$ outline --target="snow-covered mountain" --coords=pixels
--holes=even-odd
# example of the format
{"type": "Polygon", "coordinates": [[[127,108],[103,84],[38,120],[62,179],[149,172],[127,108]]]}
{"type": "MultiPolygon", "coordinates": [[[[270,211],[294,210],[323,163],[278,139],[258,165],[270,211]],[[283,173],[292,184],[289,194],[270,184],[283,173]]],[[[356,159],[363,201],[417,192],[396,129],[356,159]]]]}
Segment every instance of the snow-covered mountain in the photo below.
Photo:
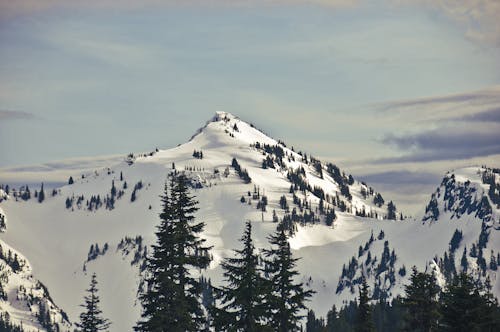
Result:
{"type": "MultiPolygon", "coordinates": [[[[269,137],[251,125],[227,113],[218,113],[186,143],[169,150],[158,150],[138,155],[131,154],[118,161],[114,156],[106,166],[89,171],[73,172],[65,185],[50,189],[44,188],[41,200],[41,187],[0,189],[0,205],[6,218],[2,241],[13,247],[31,262],[33,276],[47,285],[55,304],[66,311],[71,322],[77,321],[84,293],[93,272],[97,273],[103,312],[113,323],[111,331],[130,331],[141,313],[136,293],[141,286],[142,263],[150,245],[155,241],[154,230],[159,221],[160,196],[167,174],[173,170],[184,171],[191,179],[194,194],[199,202],[198,218],[206,223],[204,235],[213,248],[212,253],[214,259],[209,269],[201,272],[215,284],[221,283],[220,261],[236,248],[246,220],[252,220],[255,243],[258,248],[267,248],[267,235],[274,231],[278,220],[285,220],[291,233],[289,241],[297,257],[301,257],[298,267],[306,284],[316,292],[309,306],[322,316],[332,306],[354,298],[361,273],[367,275],[376,292],[385,292],[390,296],[401,292],[413,265],[421,269],[431,267],[444,275],[444,263],[439,260],[447,250],[446,261],[449,267],[450,241],[457,229],[462,233],[461,241],[452,248],[458,269],[464,246],[470,249],[482,233],[481,251],[476,242],[476,257],[468,257],[468,268],[476,270],[479,252],[488,264],[484,273],[491,276],[496,294],[500,294],[500,283],[496,283],[496,272],[489,267],[491,252],[495,255],[500,251],[498,230],[500,211],[496,197],[500,175],[484,168],[469,168],[450,173],[432,197],[423,220],[404,219],[394,205],[366,184],[357,181],[333,164],[325,163],[269,137]]],[[[27,310],[15,318],[24,325],[36,315],[27,310]]],[[[1,310],[13,312],[12,300],[9,296],[1,310]]],[[[69,325],[60,323],[63,330],[69,325]]]]}

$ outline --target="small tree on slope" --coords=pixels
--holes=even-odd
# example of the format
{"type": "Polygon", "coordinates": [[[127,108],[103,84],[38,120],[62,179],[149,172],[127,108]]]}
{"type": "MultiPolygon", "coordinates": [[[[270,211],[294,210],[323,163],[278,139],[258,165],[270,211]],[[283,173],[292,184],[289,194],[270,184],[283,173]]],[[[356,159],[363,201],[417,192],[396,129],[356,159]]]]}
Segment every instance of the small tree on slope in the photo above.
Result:
{"type": "Polygon", "coordinates": [[[86,310],[80,314],[80,322],[76,324],[78,331],[83,332],[95,332],[107,330],[111,324],[109,320],[101,317],[102,312],[99,307],[99,298],[97,294],[97,283],[96,274],[94,273],[91,278],[90,288],[87,289],[88,295],[84,297],[85,304],[80,305],[86,310]]]}

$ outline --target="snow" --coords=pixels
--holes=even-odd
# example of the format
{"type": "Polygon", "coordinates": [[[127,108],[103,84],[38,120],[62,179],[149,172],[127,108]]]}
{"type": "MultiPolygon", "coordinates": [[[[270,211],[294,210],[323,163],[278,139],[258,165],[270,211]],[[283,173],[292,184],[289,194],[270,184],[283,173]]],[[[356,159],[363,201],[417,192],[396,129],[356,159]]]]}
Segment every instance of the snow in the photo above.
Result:
{"type": "MultiPolygon", "coordinates": [[[[9,220],[6,233],[0,235],[1,240],[12,245],[30,259],[33,276],[47,286],[55,303],[67,312],[71,321],[76,322],[81,311],[80,305],[92,273],[96,272],[104,315],[112,321],[111,331],[130,331],[140,315],[140,306],[137,302],[137,291],[140,277],[138,267],[130,264],[132,257],[123,255],[116,247],[123,237],[141,235],[147,245],[155,241],[154,229],[159,222],[160,198],[166,177],[174,163],[177,170],[183,171],[202,184],[204,188],[192,190],[201,207],[196,216],[207,224],[203,235],[212,247],[213,262],[204,274],[216,284],[221,282],[220,260],[233,254],[232,250],[241,247],[239,242],[246,220],[252,220],[256,248],[267,248],[267,236],[275,230],[276,224],[272,222],[273,209],[281,218],[284,214],[279,205],[280,196],[285,195],[289,205],[293,206],[285,169],[262,169],[263,152],[251,146],[257,142],[274,145],[278,142],[229,113],[219,112],[188,141],[174,148],[134,157],[130,166],[125,160],[125,156],[86,158],[82,165],[75,161],[54,163],[49,167],[0,170],[0,181],[39,183],[56,180],[65,183],[71,175],[76,183],[58,187],[59,193],[53,197],[46,191],[46,200],[40,204],[33,198],[27,202],[10,198],[0,203],[9,220]],[[112,211],[102,207],[96,211],[85,210],[85,201],[93,195],[98,195],[102,198],[109,194],[113,179],[117,190],[122,189],[124,180],[128,186],[123,197],[117,200],[112,211]],[[265,213],[256,209],[256,200],[240,204],[240,198],[258,187],[268,198],[269,204],[265,213]],[[90,245],[97,243],[101,246],[108,242],[110,248],[106,254],[85,264],[90,245]],[[237,159],[241,167],[247,170],[253,182],[245,185],[230,166],[233,158],[237,159]],[[72,196],[85,195],[82,209],[65,209],[65,199],[72,196]],[[145,187],[137,192],[137,200],[131,203],[130,198],[134,185],[141,180],[145,187]],[[194,150],[203,150],[203,159],[197,159],[192,156],[194,150]],[[227,167],[229,176],[223,175],[227,167]],[[120,182],[120,172],[125,178],[120,182]]],[[[471,214],[452,221],[449,214],[442,212],[438,221],[428,224],[416,219],[400,221],[381,220],[388,206],[377,207],[372,203],[373,196],[364,199],[360,192],[362,183],[356,182],[348,187],[352,195],[352,210],[365,208],[367,212],[375,211],[380,219],[356,217],[353,213],[336,211],[338,218],[332,227],[323,224],[299,226],[290,243],[296,257],[301,257],[298,265],[303,281],[316,292],[309,306],[322,316],[334,304],[338,305],[356,296],[348,291],[336,294],[336,289],[343,266],[371,236],[385,230],[385,239],[375,241],[371,248],[372,254],[380,256],[386,239],[397,255],[396,270],[405,264],[408,276],[412,265],[424,270],[431,263],[434,256],[443,254],[456,228],[463,230],[464,239],[457,253],[461,254],[463,247],[477,240],[482,224],[471,214]]],[[[294,157],[296,161],[283,159],[287,167],[304,167],[308,181],[312,187],[318,186],[333,197],[340,190],[338,185],[323,169],[323,178],[319,177],[313,167],[303,163],[300,155],[283,146],[287,154],[294,157]]],[[[468,179],[484,190],[477,167],[455,171],[457,181],[464,182],[468,179]]],[[[495,233],[491,237],[488,248],[500,250],[500,238],[495,233]]],[[[401,293],[407,278],[398,278],[393,294],[401,293]]],[[[316,207],[320,200],[308,192],[307,199],[316,207]]],[[[500,294],[499,283],[495,283],[495,290],[500,294]]],[[[485,253],[488,262],[489,249],[485,253]]]]}

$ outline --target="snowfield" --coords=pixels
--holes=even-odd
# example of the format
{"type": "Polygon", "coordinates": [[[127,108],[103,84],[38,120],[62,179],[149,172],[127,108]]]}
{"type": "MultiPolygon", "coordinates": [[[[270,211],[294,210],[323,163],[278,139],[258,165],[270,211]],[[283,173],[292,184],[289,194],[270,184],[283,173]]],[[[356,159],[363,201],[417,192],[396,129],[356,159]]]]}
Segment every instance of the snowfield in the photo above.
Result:
{"type": "MultiPolygon", "coordinates": [[[[0,235],[4,251],[8,244],[30,261],[23,273],[33,275],[31,282],[42,281],[50,292],[53,303],[66,312],[71,322],[76,322],[81,311],[80,305],[92,273],[96,272],[103,313],[112,321],[111,331],[131,331],[142,310],[136,298],[141,278],[140,269],[134,255],[139,249],[124,250],[119,244],[126,237],[141,236],[144,246],[155,242],[154,228],[159,222],[160,200],[167,174],[173,170],[185,171],[193,181],[193,193],[199,202],[198,218],[206,223],[204,236],[213,247],[212,254],[214,259],[209,268],[200,272],[217,285],[221,282],[220,262],[237,248],[246,220],[252,220],[256,248],[267,248],[267,236],[276,229],[272,211],[281,219],[285,214],[279,203],[284,194],[291,210],[295,206],[290,189],[291,183],[287,176],[290,169],[304,168],[304,179],[312,188],[319,187],[326,194],[347,204],[345,211],[307,190],[296,194],[317,216],[320,203],[335,209],[336,219],[331,226],[326,226],[324,215],[317,223],[298,224],[289,241],[296,257],[301,257],[298,266],[303,282],[316,292],[308,306],[324,316],[333,304],[339,305],[357,296],[357,286],[338,288],[343,268],[353,256],[360,262],[354,270],[353,280],[369,270],[366,251],[359,257],[359,247],[364,246],[373,234],[375,239],[369,246],[370,254],[380,261],[386,240],[396,256],[392,266],[378,276],[373,273],[368,279],[371,286],[379,276],[381,286],[393,297],[402,292],[414,265],[421,270],[433,268],[439,270],[434,259],[444,254],[456,229],[462,230],[463,238],[454,256],[458,267],[464,247],[477,241],[483,224],[488,224],[489,240],[483,252],[487,263],[490,259],[490,251],[500,252],[500,208],[489,200],[492,209],[490,221],[486,222],[473,213],[452,218],[453,213],[445,210],[444,187],[436,197],[439,214],[437,220],[408,219],[400,220],[387,220],[387,199],[381,207],[373,203],[376,192],[370,193],[369,186],[356,181],[348,185],[352,200],[340,193],[341,187],[322,163],[322,177],[311,158],[307,163],[301,155],[230,114],[219,112],[186,143],[171,149],[154,151],[142,155],[89,159],[79,169],[74,162],[54,164],[52,168],[31,168],[0,171],[0,178],[22,183],[57,181],[67,183],[70,175],[75,183],[60,186],[53,192],[45,189],[45,199],[41,204],[33,197],[26,201],[14,197],[12,190],[0,203],[0,213],[8,217],[5,232],[0,235]],[[262,168],[263,160],[272,155],[255,146],[257,142],[271,146],[279,145],[285,153],[282,166],[262,168]],[[117,193],[112,210],[104,205],[90,211],[86,202],[99,195],[100,202],[111,193],[113,183],[117,193]],[[248,172],[252,182],[246,184],[231,165],[233,158],[248,172]],[[89,261],[89,248],[96,244],[102,249],[107,244],[108,250],[89,261]],[[253,197],[258,193],[258,197],[267,196],[266,213],[256,208],[259,199],[253,197]],[[193,157],[193,151],[202,151],[203,159],[193,157]],[[404,277],[398,273],[404,265],[407,271],[404,277]],[[357,216],[362,210],[371,217],[357,216]],[[396,279],[390,282],[391,269],[396,279]],[[381,231],[385,234],[381,240],[377,238],[381,231]]],[[[474,201],[486,197],[489,187],[480,180],[483,169],[472,167],[453,171],[457,185],[468,181],[475,189],[474,201]]],[[[0,310],[9,312],[13,321],[41,329],[32,311],[19,305],[9,293],[7,302],[0,300],[0,310]]],[[[13,274],[8,283],[9,292],[26,282],[24,277],[13,274]]],[[[496,295],[500,295],[500,284],[497,280],[497,272],[488,270],[496,295]]],[[[62,329],[71,330],[69,323],[62,323],[60,313],[54,308],[54,318],[62,329]]],[[[475,261],[469,256],[473,269],[475,261]]]]}

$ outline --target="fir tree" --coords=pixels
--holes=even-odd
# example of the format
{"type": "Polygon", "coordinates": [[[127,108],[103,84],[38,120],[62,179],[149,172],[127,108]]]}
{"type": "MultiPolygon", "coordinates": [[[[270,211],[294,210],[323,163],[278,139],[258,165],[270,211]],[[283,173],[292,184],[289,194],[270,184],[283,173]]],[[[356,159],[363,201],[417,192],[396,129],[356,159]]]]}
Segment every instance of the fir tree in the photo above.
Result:
{"type": "Polygon", "coordinates": [[[498,270],[497,269],[497,263],[496,258],[494,254],[493,250],[491,250],[490,261],[489,268],[494,271],[498,270]]]}
{"type": "Polygon", "coordinates": [[[396,220],[396,208],[395,204],[391,201],[390,201],[387,206],[388,213],[387,214],[387,219],[392,220],[396,220]]]}
{"type": "Polygon", "coordinates": [[[358,311],[356,321],[355,332],[370,332],[375,331],[374,325],[372,319],[371,307],[369,303],[370,299],[369,294],[369,288],[365,278],[363,276],[361,286],[359,289],[359,300],[358,311]]]}
{"type": "Polygon", "coordinates": [[[460,243],[463,237],[462,231],[460,231],[457,229],[456,229],[449,244],[450,252],[451,253],[455,251],[460,245],[460,243]]]}
{"type": "Polygon", "coordinates": [[[112,180],[111,195],[113,197],[115,197],[117,192],[115,185],[114,180],[112,180]]]}
{"type": "Polygon", "coordinates": [[[68,185],[71,185],[75,182],[74,181],[72,177],[71,175],[68,181],[68,185]]]}
{"type": "Polygon", "coordinates": [[[216,296],[221,303],[222,307],[214,310],[215,328],[218,332],[222,330],[251,332],[256,331],[261,331],[265,328],[263,320],[266,314],[266,305],[264,301],[267,289],[266,288],[267,284],[260,274],[258,268],[258,256],[256,255],[251,234],[251,223],[247,221],[244,233],[240,240],[243,244],[243,249],[239,250],[235,250],[236,257],[228,258],[221,264],[224,271],[224,276],[228,285],[221,288],[216,296]]]}
{"type": "Polygon", "coordinates": [[[41,185],[40,193],[39,191],[38,198],[38,202],[41,203],[43,202],[45,198],[44,187],[43,182],[41,185]]]}
{"type": "Polygon", "coordinates": [[[498,331],[500,328],[500,312],[498,306],[498,302],[493,297],[488,289],[473,280],[472,276],[462,273],[457,276],[447,285],[445,290],[442,295],[442,320],[440,328],[443,331],[455,331],[459,332],[474,331],[498,331]]]}
{"type": "Polygon", "coordinates": [[[320,318],[316,318],[314,311],[310,310],[308,312],[306,326],[306,332],[321,332],[325,329],[324,320],[320,318]]]}
{"type": "Polygon", "coordinates": [[[380,207],[384,204],[384,200],[380,193],[377,193],[374,198],[373,200],[374,204],[375,204],[379,207],[380,207]]]}
{"type": "Polygon", "coordinates": [[[87,289],[88,295],[84,297],[85,304],[81,305],[86,310],[80,314],[80,322],[76,323],[76,325],[81,332],[95,332],[107,330],[111,323],[106,319],[101,317],[102,313],[99,307],[100,300],[97,294],[98,290],[97,287],[97,283],[96,274],[94,273],[91,278],[90,287],[91,288],[87,289]]]}
{"type": "Polygon", "coordinates": [[[462,271],[465,272],[467,272],[468,266],[467,253],[467,249],[468,248],[464,247],[463,256],[462,254],[461,263],[462,271]]]}
{"type": "Polygon", "coordinates": [[[272,248],[264,251],[266,258],[266,275],[270,282],[270,289],[266,297],[266,301],[271,314],[271,323],[275,331],[282,332],[299,330],[299,322],[304,317],[300,315],[300,311],[306,308],[304,303],[308,298],[312,296],[312,291],[303,289],[303,283],[294,283],[294,278],[299,274],[295,269],[298,258],[293,258],[289,244],[283,227],[279,227],[279,230],[268,238],[272,248]]]}
{"type": "Polygon", "coordinates": [[[439,305],[437,296],[438,296],[440,289],[436,282],[435,275],[418,272],[414,266],[410,279],[411,283],[405,286],[406,295],[403,299],[403,304],[407,310],[407,315],[404,317],[405,321],[405,327],[410,331],[420,331],[424,332],[429,331],[433,331],[437,329],[439,314],[439,305]]]}
{"type": "Polygon", "coordinates": [[[188,268],[206,268],[211,260],[208,254],[209,247],[203,247],[205,240],[198,237],[205,227],[203,222],[196,223],[193,215],[198,209],[194,197],[190,196],[185,175],[178,175],[171,175],[170,186],[166,184],[162,198],[163,208],[160,214],[161,222],[156,231],[157,241],[153,248],[153,255],[147,259],[147,289],[140,297],[143,306],[142,319],[135,328],[138,331],[197,331],[204,326],[204,315],[200,305],[200,290],[199,281],[191,276],[188,268]]]}

